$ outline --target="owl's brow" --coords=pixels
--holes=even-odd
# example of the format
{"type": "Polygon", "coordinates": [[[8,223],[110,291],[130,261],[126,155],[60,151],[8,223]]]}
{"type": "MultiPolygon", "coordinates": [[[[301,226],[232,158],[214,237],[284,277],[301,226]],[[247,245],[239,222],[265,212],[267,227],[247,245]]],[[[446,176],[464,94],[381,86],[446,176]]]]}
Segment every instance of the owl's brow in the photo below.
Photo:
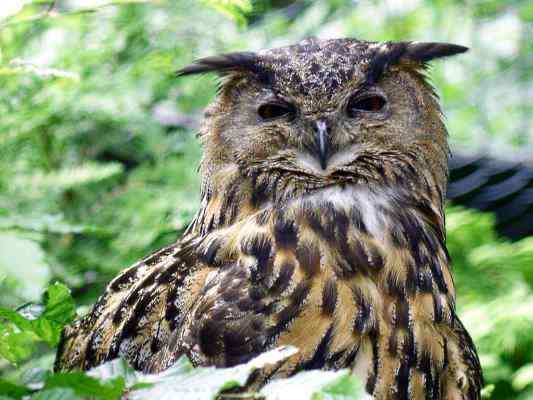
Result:
{"type": "Polygon", "coordinates": [[[399,42],[397,43],[392,43],[389,48],[387,44],[379,47],[374,53],[370,61],[365,74],[365,78],[363,86],[370,86],[376,84],[383,76],[385,71],[391,66],[397,64],[406,53],[408,45],[408,42],[399,42]]]}

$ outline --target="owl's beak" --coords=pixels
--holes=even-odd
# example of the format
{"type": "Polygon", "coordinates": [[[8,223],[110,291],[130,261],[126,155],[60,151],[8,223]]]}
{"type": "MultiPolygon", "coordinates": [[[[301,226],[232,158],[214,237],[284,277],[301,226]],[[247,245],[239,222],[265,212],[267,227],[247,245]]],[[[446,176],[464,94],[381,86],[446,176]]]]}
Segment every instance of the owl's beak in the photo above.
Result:
{"type": "Polygon", "coordinates": [[[316,144],[321,167],[324,171],[326,169],[329,149],[329,128],[327,123],[324,119],[319,119],[314,122],[314,126],[316,144]]]}

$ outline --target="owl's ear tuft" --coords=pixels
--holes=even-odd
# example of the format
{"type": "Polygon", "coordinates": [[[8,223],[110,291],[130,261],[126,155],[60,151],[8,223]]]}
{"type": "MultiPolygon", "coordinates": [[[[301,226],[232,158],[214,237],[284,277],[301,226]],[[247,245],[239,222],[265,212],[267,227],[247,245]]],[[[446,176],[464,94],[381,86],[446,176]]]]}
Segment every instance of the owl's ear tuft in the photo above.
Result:
{"type": "Polygon", "coordinates": [[[409,60],[422,63],[426,63],[437,58],[447,57],[466,52],[468,48],[464,46],[448,43],[420,42],[410,42],[405,53],[405,57],[409,60]]]}
{"type": "Polygon", "coordinates": [[[367,83],[370,84],[376,83],[382,76],[388,67],[405,62],[417,63],[423,65],[435,59],[454,55],[466,52],[468,48],[463,46],[446,43],[420,42],[387,42],[376,48],[370,62],[367,71],[367,83]]]}
{"type": "Polygon", "coordinates": [[[251,72],[257,74],[263,73],[257,54],[252,52],[237,52],[235,53],[231,53],[198,59],[191,64],[181,69],[176,72],[177,76],[182,76],[214,72],[223,75],[235,71],[251,72]]]}

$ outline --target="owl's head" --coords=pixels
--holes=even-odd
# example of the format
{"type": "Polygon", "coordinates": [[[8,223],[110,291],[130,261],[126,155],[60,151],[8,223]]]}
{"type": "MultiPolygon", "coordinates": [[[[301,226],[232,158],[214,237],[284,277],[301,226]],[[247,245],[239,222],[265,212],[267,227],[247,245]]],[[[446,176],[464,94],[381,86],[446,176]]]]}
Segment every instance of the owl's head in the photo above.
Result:
{"type": "Polygon", "coordinates": [[[425,78],[426,63],[434,59],[464,52],[467,48],[453,44],[409,42],[371,42],[348,39],[317,40],[308,39],[294,45],[265,51],[235,53],[201,59],[179,71],[180,76],[215,71],[223,77],[219,95],[206,113],[206,119],[200,135],[205,148],[203,175],[211,175],[213,170],[228,165],[235,165],[244,176],[267,176],[276,182],[270,189],[284,192],[287,196],[333,185],[355,184],[376,185],[405,183],[412,176],[428,172],[433,178],[433,184],[441,191],[445,191],[448,153],[447,136],[437,98],[425,78]]]}

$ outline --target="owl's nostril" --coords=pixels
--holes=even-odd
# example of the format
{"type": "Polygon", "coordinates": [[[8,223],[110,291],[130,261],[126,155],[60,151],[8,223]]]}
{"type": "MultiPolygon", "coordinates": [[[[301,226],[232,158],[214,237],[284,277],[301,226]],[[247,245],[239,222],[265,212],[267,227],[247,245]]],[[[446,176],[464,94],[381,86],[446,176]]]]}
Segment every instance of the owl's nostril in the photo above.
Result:
{"type": "Polygon", "coordinates": [[[324,120],[320,119],[315,121],[313,127],[315,132],[315,136],[316,146],[318,150],[318,155],[320,162],[321,168],[325,170],[327,165],[327,161],[329,154],[329,128],[327,122],[324,120]]]}

